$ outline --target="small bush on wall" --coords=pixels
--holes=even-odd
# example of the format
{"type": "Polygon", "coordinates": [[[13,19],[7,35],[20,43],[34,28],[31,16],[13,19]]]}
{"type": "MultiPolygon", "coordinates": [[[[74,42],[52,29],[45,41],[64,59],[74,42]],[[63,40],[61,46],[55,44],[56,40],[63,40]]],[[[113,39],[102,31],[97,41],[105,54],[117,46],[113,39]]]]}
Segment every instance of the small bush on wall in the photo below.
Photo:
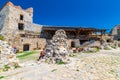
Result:
{"type": "Polygon", "coordinates": [[[0,35],[0,40],[4,40],[5,39],[4,36],[0,35]]]}

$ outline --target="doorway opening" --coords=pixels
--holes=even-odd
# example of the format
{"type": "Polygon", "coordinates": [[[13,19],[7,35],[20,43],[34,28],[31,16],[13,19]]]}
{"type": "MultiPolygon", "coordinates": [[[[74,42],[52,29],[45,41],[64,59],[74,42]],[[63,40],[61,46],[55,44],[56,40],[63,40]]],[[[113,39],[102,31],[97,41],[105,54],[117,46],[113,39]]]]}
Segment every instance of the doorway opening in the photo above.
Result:
{"type": "Polygon", "coordinates": [[[29,51],[29,49],[30,45],[28,44],[24,44],[23,47],[23,51],[29,51]]]}
{"type": "Polygon", "coordinates": [[[71,43],[71,47],[75,47],[75,42],[73,40],[71,43]]]}
{"type": "Polygon", "coordinates": [[[80,40],[80,43],[81,45],[88,41],[89,40],[80,40]]]}

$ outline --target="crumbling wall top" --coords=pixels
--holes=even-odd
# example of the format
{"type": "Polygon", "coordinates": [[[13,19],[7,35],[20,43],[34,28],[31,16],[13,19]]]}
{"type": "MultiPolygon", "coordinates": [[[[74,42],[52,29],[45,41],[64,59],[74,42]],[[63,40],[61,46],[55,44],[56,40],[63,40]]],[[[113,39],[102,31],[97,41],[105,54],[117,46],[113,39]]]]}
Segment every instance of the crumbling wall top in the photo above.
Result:
{"type": "Polygon", "coordinates": [[[30,13],[33,12],[33,8],[31,7],[25,10],[25,11],[30,13]]]}
{"type": "Polygon", "coordinates": [[[9,1],[10,2],[8,2],[3,6],[14,6],[14,4],[13,3],[9,1]]]}
{"type": "Polygon", "coordinates": [[[1,11],[5,6],[10,6],[20,10],[22,10],[29,13],[33,12],[33,8],[31,7],[27,9],[23,9],[21,6],[17,6],[13,4],[13,3],[9,1],[10,2],[5,3],[5,4],[2,8],[2,9],[0,9],[1,11]]]}

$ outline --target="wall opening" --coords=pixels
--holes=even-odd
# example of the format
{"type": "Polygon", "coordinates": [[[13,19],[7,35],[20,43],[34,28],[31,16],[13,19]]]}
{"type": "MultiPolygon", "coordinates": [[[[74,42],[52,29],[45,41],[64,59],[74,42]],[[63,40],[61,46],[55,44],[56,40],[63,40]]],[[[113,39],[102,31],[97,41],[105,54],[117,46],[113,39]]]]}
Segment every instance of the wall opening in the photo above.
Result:
{"type": "Polygon", "coordinates": [[[120,38],[118,38],[118,41],[120,41],[120,38]]]}
{"type": "Polygon", "coordinates": [[[23,51],[29,51],[30,45],[28,44],[24,44],[23,47],[23,51]]]}
{"type": "Polygon", "coordinates": [[[75,47],[75,42],[73,40],[71,43],[71,47],[75,47]]]}
{"type": "Polygon", "coordinates": [[[112,41],[109,39],[105,40],[107,41],[107,43],[112,41]]]}
{"type": "Polygon", "coordinates": [[[89,40],[80,40],[80,43],[81,45],[88,41],[89,40]]]}
{"type": "Polygon", "coordinates": [[[24,24],[22,23],[18,23],[18,29],[20,30],[24,30],[24,24]]]}
{"type": "Polygon", "coordinates": [[[20,20],[23,20],[24,18],[24,17],[21,13],[20,15],[20,20]]]}

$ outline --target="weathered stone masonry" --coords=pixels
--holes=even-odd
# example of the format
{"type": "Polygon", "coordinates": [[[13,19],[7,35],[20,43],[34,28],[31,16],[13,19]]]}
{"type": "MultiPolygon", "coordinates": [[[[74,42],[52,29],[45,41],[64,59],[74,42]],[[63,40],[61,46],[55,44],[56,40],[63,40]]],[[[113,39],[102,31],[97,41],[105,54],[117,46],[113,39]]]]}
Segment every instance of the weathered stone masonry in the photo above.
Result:
{"type": "Polygon", "coordinates": [[[92,40],[101,40],[105,39],[106,35],[106,29],[99,29],[91,28],[75,27],[57,26],[49,26],[34,24],[33,21],[33,8],[29,8],[25,10],[20,7],[21,6],[16,6],[12,3],[11,2],[7,2],[0,11],[0,32],[5,38],[8,43],[13,46],[18,48],[19,50],[24,51],[38,49],[44,48],[46,44],[46,40],[49,45],[49,41],[50,41],[57,30],[62,29],[66,32],[66,34],[68,37],[68,41],[69,45],[67,46],[72,47],[77,47],[84,43],[84,42],[92,40]],[[96,34],[99,33],[101,34],[96,34]]]}
{"type": "Polygon", "coordinates": [[[13,3],[9,2],[7,3],[6,3],[0,11],[0,32],[5,38],[8,43],[13,46],[18,48],[18,49],[23,51],[36,49],[44,48],[44,47],[46,44],[46,40],[41,38],[40,39],[40,34],[42,26],[37,24],[34,24],[33,21],[32,16],[33,18],[33,8],[29,8],[25,10],[24,10],[19,6],[15,6],[13,3]]]}
{"type": "Polygon", "coordinates": [[[111,34],[115,40],[120,40],[120,25],[117,25],[112,29],[111,34]]]}

